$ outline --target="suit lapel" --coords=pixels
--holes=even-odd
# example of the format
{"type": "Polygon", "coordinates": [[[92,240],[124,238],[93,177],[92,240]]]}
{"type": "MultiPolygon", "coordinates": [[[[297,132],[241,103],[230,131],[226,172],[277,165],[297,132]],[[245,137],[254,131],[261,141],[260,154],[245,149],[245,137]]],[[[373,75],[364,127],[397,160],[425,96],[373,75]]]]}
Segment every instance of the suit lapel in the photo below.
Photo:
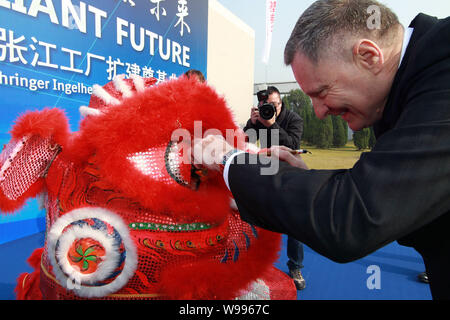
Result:
{"type": "Polygon", "coordinates": [[[406,76],[408,67],[414,67],[414,51],[421,39],[438,20],[437,18],[431,17],[421,13],[411,22],[410,27],[414,29],[414,30],[401,64],[394,79],[392,87],[384,110],[382,119],[374,125],[374,131],[377,138],[387,131],[393,128],[403,110],[403,100],[405,97],[404,91],[406,82],[408,80],[406,76]]]}

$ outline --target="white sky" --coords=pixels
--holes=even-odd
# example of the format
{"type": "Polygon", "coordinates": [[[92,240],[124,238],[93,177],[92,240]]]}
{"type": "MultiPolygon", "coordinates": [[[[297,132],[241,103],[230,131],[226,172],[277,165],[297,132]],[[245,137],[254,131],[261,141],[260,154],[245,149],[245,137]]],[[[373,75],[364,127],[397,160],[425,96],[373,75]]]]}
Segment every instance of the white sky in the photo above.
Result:
{"type": "MultiPolygon", "coordinates": [[[[265,6],[266,0],[219,0],[217,1],[237,16],[255,31],[255,83],[261,83],[266,81],[266,74],[268,82],[295,81],[290,68],[285,66],[283,62],[283,57],[284,47],[298,18],[305,9],[315,1],[313,0],[278,0],[277,4],[271,51],[268,66],[261,62],[264,48],[265,36],[265,6]]],[[[450,16],[450,0],[382,0],[380,1],[392,9],[398,16],[402,24],[407,27],[414,18],[420,12],[441,18],[445,18],[450,16]]]]}

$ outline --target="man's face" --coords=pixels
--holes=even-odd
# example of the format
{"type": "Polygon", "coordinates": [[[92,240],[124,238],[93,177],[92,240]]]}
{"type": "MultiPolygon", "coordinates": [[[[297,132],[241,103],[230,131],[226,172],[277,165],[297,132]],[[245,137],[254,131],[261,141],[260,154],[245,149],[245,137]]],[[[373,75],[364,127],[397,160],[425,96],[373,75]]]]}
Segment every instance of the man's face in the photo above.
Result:
{"type": "Polygon", "coordinates": [[[339,62],[335,59],[322,58],[316,65],[302,53],[297,53],[291,65],[295,78],[304,92],[311,98],[316,115],[319,119],[323,119],[329,115],[341,116],[348,124],[352,130],[357,131],[372,125],[381,118],[386,96],[377,87],[376,80],[371,73],[357,67],[354,63],[345,61],[339,62]]]}
{"type": "Polygon", "coordinates": [[[282,101],[279,94],[275,92],[271,94],[270,94],[267,101],[268,103],[272,103],[275,106],[276,110],[276,115],[278,116],[280,114],[282,106],[282,101]]]}

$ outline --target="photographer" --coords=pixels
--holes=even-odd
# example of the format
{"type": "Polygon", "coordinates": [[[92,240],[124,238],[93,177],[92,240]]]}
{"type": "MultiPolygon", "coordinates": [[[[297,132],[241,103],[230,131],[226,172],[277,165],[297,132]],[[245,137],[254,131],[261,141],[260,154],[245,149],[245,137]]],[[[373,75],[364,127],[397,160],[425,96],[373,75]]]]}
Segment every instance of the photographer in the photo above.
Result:
{"type": "Polygon", "coordinates": [[[297,114],[287,109],[283,104],[279,90],[273,86],[269,86],[265,92],[259,91],[259,96],[266,99],[259,102],[259,106],[251,108],[251,116],[243,130],[249,135],[249,141],[253,143],[260,139],[261,148],[269,148],[273,145],[281,145],[286,146],[292,149],[298,149],[300,145],[300,142],[303,130],[303,119],[297,114]],[[270,119],[264,119],[260,114],[259,108],[264,104],[271,104],[276,112],[270,119]],[[278,141],[271,142],[272,137],[276,137],[278,134],[278,141]],[[260,96],[265,93],[266,97],[260,96]]]}
{"type": "MultiPolygon", "coordinates": [[[[251,108],[251,116],[244,128],[244,130],[249,137],[250,142],[260,141],[261,148],[269,148],[273,145],[279,145],[288,147],[292,149],[299,149],[303,128],[303,119],[297,114],[287,109],[282,102],[279,90],[273,86],[269,86],[268,89],[258,92],[258,107],[251,108]],[[279,141],[275,141],[277,136],[279,141]]],[[[288,236],[287,249],[289,276],[293,279],[297,289],[301,290],[305,288],[306,284],[301,272],[303,265],[304,252],[303,251],[303,244],[294,238],[288,236]]]]}

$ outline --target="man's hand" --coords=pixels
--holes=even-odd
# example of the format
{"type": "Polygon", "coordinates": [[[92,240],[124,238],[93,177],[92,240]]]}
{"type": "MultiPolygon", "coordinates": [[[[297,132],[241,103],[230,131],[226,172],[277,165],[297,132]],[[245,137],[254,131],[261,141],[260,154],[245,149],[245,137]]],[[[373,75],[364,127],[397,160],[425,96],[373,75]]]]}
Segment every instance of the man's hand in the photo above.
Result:
{"type": "Polygon", "coordinates": [[[253,107],[251,110],[251,115],[250,119],[252,123],[252,124],[256,124],[256,121],[258,121],[266,127],[270,127],[275,123],[276,119],[276,115],[274,115],[272,119],[266,120],[260,117],[259,110],[257,107],[253,107]]]}
{"type": "Polygon", "coordinates": [[[259,120],[260,116],[259,118],[259,112],[258,108],[254,107],[252,107],[251,110],[251,114],[250,119],[252,124],[255,125],[257,120],[259,120]]]}
{"type": "MultiPolygon", "coordinates": [[[[195,142],[193,149],[193,162],[195,167],[205,167],[211,170],[221,171],[221,169],[223,158],[229,152],[235,148],[232,145],[228,144],[222,136],[218,135],[210,135],[195,142]]],[[[287,162],[292,166],[307,170],[310,170],[302,159],[300,155],[292,155],[293,150],[284,146],[273,146],[269,149],[264,149],[259,151],[258,154],[262,155],[270,153],[270,156],[274,156],[283,161],[287,162]]]]}
{"type": "Polygon", "coordinates": [[[199,167],[205,167],[212,170],[220,171],[223,159],[226,154],[230,151],[234,149],[234,147],[227,143],[222,136],[218,135],[209,135],[209,136],[194,142],[193,152],[193,156],[194,166],[199,167]]]}
{"type": "Polygon", "coordinates": [[[254,124],[256,124],[256,121],[263,123],[261,124],[267,128],[271,127],[275,122],[276,118],[276,115],[275,115],[271,118],[273,119],[265,120],[259,116],[259,111],[257,107],[253,107],[251,112],[250,115],[250,121],[254,124]]]}
{"type": "Polygon", "coordinates": [[[274,156],[278,158],[283,161],[287,162],[292,166],[307,170],[310,170],[302,159],[300,155],[294,155],[292,154],[293,150],[287,147],[283,146],[272,146],[271,148],[267,149],[260,150],[258,153],[262,155],[270,153],[270,156],[274,156]]]}

